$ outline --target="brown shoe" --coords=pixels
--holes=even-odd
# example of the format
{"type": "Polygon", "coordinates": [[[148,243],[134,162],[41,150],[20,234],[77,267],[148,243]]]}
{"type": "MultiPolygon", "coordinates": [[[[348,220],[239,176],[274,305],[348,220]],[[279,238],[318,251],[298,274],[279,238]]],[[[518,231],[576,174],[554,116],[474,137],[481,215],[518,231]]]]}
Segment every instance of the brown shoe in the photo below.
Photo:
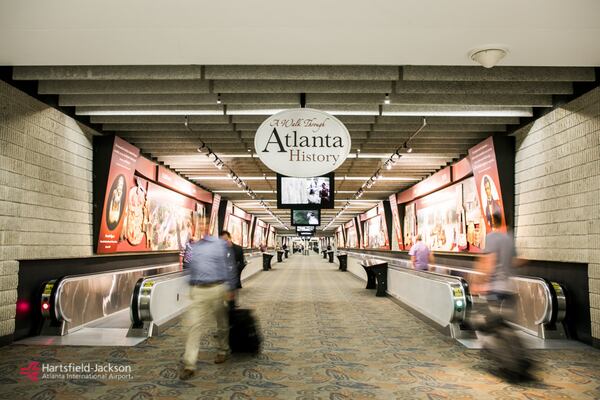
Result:
{"type": "Polygon", "coordinates": [[[180,370],[179,377],[180,380],[187,380],[193,377],[195,373],[195,371],[190,369],[184,368],[183,368],[180,370]]]}
{"type": "Polygon", "coordinates": [[[224,354],[217,354],[217,355],[214,360],[214,363],[217,364],[224,363],[229,357],[228,355],[224,354]]]}

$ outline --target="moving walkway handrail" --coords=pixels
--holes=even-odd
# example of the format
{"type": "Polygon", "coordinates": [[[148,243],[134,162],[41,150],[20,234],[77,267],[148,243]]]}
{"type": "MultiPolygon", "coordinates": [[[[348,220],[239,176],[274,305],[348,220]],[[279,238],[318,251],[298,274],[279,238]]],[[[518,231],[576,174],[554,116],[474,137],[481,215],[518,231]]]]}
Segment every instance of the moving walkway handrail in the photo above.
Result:
{"type": "Polygon", "coordinates": [[[137,282],[134,289],[131,300],[131,311],[130,315],[133,327],[139,327],[145,322],[154,320],[151,312],[151,308],[153,296],[152,295],[155,290],[160,284],[162,282],[181,277],[187,276],[192,272],[188,269],[182,271],[178,271],[140,278],[137,282]]]}
{"type": "MultiPolygon", "coordinates": [[[[566,300],[564,290],[560,284],[538,277],[516,275],[510,278],[517,286],[521,283],[527,283],[537,285],[542,289],[543,295],[543,307],[545,311],[543,315],[537,316],[535,322],[537,325],[558,322],[562,322],[566,315],[566,300]]],[[[483,273],[475,270],[464,268],[434,264],[435,269],[444,269],[450,271],[456,271],[468,275],[483,275],[483,273]]]]}
{"type": "Polygon", "coordinates": [[[455,306],[453,316],[449,323],[463,323],[466,319],[468,310],[471,306],[471,298],[468,283],[463,278],[450,276],[429,271],[414,270],[402,267],[391,266],[393,267],[387,267],[395,270],[423,277],[427,279],[438,281],[448,285],[453,296],[455,306]]]}
{"type": "MultiPolygon", "coordinates": [[[[411,271],[417,273],[425,273],[432,277],[436,277],[443,280],[447,280],[460,281],[468,289],[468,282],[464,278],[457,276],[450,275],[438,273],[434,271],[429,271],[421,270],[417,271],[410,268],[399,265],[398,260],[390,257],[383,257],[372,255],[367,255],[359,253],[353,252],[348,252],[347,255],[359,256],[364,259],[368,259],[370,260],[374,259],[378,260],[382,260],[388,263],[388,268],[390,268],[405,271],[411,271]]],[[[474,272],[479,274],[479,272],[472,271],[474,272]]]]}
{"type": "Polygon", "coordinates": [[[46,333],[63,335],[75,328],[79,328],[91,322],[95,321],[122,310],[129,306],[134,284],[133,280],[152,272],[164,270],[174,270],[180,268],[178,263],[162,264],[137,268],[115,270],[74,275],[69,275],[47,282],[44,286],[41,299],[42,316],[46,319],[50,319],[51,325],[61,325],[58,327],[45,329],[46,333]],[[68,296],[69,304],[65,304],[64,296],[68,296]]]}
{"type": "MultiPolygon", "coordinates": [[[[396,262],[389,263],[396,260],[389,257],[382,257],[353,252],[348,252],[348,255],[364,260],[376,260],[383,261],[388,263],[388,270],[394,270],[404,274],[414,275],[413,276],[442,284],[446,288],[442,293],[447,293],[448,296],[443,304],[445,306],[452,306],[452,311],[448,320],[442,320],[437,312],[432,311],[430,306],[426,309],[424,300],[407,298],[401,299],[401,294],[394,293],[390,292],[390,281],[388,278],[388,293],[403,302],[408,302],[411,307],[418,307],[417,303],[421,304],[420,311],[442,326],[453,325],[457,326],[466,320],[468,310],[471,305],[470,297],[468,289],[468,284],[464,278],[427,271],[419,271],[400,266],[396,262]]],[[[457,334],[458,328],[454,329],[451,328],[453,336],[457,334]]]]}
{"type": "MultiPolygon", "coordinates": [[[[523,276],[514,276],[510,278],[514,283],[518,294],[517,300],[520,304],[516,307],[514,315],[517,327],[541,337],[545,337],[549,332],[547,328],[555,330],[563,328],[557,325],[563,322],[566,315],[566,305],[567,301],[564,289],[559,283],[537,277],[523,276]],[[534,296],[537,292],[540,296],[534,296]]],[[[454,272],[461,275],[446,275],[442,273],[437,274],[443,276],[453,276],[464,280],[467,288],[471,277],[483,275],[483,273],[472,269],[436,264],[431,264],[432,269],[439,271],[444,269],[450,273],[454,272]]],[[[355,252],[348,252],[362,259],[374,258],[388,261],[389,268],[410,269],[410,260],[355,252]]],[[[427,271],[431,274],[437,272],[427,271]]]]}

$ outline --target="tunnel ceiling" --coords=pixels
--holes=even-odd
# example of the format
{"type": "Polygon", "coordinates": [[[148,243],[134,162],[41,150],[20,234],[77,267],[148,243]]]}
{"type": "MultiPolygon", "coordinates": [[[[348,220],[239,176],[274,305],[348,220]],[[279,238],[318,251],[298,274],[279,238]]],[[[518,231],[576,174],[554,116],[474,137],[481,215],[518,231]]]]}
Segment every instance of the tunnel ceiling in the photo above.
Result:
{"type": "MultiPolygon", "coordinates": [[[[226,174],[196,150],[202,139],[262,198],[274,209],[276,205],[276,176],[253,153],[254,134],[260,123],[276,110],[299,107],[303,96],[307,106],[330,112],[346,124],[352,138],[351,155],[336,172],[336,209],[322,211],[322,227],[326,225],[345,203],[399,146],[420,127],[423,115],[427,118],[427,126],[411,141],[412,153],[404,155],[392,170],[384,170],[384,177],[359,201],[354,202],[331,228],[374,206],[374,202],[406,188],[465,155],[468,149],[490,135],[506,135],[537,109],[552,107],[558,99],[574,94],[574,83],[595,81],[595,69],[583,67],[497,67],[492,69],[460,66],[89,66],[49,67],[14,67],[13,79],[19,81],[37,81],[39,95],[58,95],[59,106],[74,107],[76,115],[89,116],[91,122],[101,125],[104,133],[113,133],[140,147],[145,154],[167,165],[189,179],[234,201],[242,208],[269,222],[275,222],[255,201],[248,198],[226,174]],[[185,114],[189,116],[190,132],[184,125],[185,114]],[[390,105],[384,104],[385,95],[389,93],[390,105]]],[[[281,220],[289,226],[289,210],[274,210],[281,220]]]]}

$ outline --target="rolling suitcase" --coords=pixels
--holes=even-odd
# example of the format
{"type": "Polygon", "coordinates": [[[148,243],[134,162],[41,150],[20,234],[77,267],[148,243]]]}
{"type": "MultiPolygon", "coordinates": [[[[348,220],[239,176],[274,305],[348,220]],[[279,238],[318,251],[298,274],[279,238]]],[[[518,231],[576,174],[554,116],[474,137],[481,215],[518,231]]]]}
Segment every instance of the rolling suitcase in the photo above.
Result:
{"type": "Polygon", "coordinates": [[[240,308],[231,308],[229,312],[229,321],[230,325],[229,336],[229,343],[232,353],[248,353],[255,354],[259,353],[262,341],[262,338],[256,320],[253,315],[251,310],[240,308]]]}
{"type": "Polygon", "coordinates": [[[527,350],[522,340],[519,336],[514,328],[508,324],[498,312],[492,311],[487,303],[478,299],[474,298],[473,307],[469,315],[468,324],[482,335],[484,353],[495,365],[502,376],[513,382],[528,381],[534,379],[530,371],[532,366],[531,362],[527,356],[527,350]]]}

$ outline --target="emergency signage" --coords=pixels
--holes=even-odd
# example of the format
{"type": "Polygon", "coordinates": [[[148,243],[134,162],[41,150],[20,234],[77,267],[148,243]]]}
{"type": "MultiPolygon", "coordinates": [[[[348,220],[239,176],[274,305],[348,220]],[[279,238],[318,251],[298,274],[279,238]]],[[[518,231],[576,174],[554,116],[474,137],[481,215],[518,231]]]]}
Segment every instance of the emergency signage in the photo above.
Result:
{"type": "Polygon", "coordinates": [[[338,168],[345,160],[350,152],[351,142],[350,134],[342,122],[333,116],[322,111],[308,108],[286,110],[278,113],[265,120],[258,129],[255,136],[255,152],[266,166],[276,172],[286,176],[297,177],[311,177],[324,175],[338,168]]]}

